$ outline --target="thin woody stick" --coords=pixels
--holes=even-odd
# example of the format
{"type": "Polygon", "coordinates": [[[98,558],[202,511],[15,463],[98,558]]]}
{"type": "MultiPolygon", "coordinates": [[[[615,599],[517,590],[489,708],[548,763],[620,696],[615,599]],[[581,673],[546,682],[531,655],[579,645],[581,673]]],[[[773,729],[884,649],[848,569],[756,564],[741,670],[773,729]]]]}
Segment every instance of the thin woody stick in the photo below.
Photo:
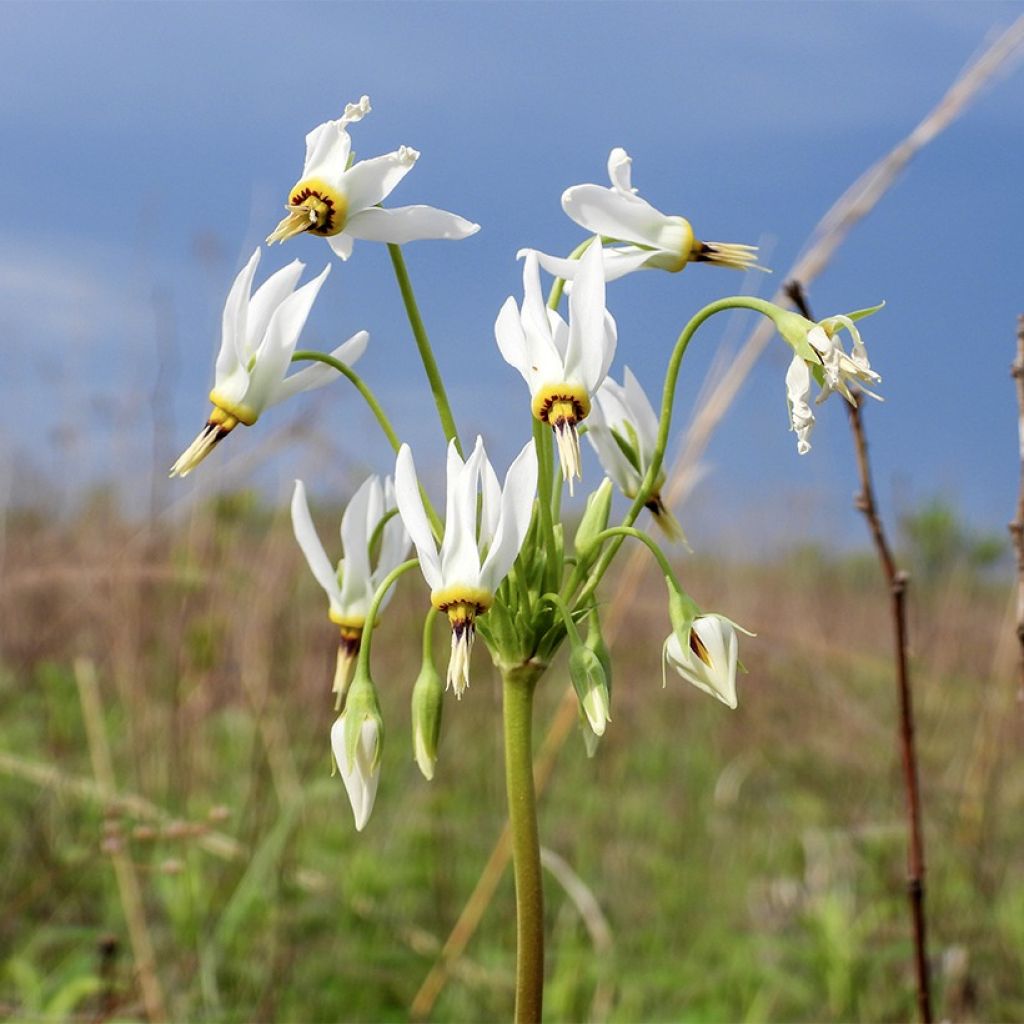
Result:
{"type": "Polygon", "coordinates": [[[1017,585],[1017,620],[1016,631],[1021,650],[1019,666],[1017,699],[1019,705],[1024,706],[1024,313],[1018,319],[1017,344],[1017,355],[1011,367],[1011,376],[1015,379],[1019,413],[1018,424],[1020,463],[1020,485],[1016,517],[1009,525],[1009,529],[1017,555],[1018,580],[1017,585]]]}
{"type": "MultiPolygon", "coordinates": [[[[819,221],[803,255],[785,275],[809,283],[822,272],[854,226],[867,216],[899,177],[911,158],[949,126],[969,105],[1000,70],[1004,72],[1024,47],[1024,16],[1020,17],[956,80],[940,101],[901,143],[873,165],[845,191],[819,221]]],[[[710,438],[772,336],[774,328],[765,321],[756,328],[731,363],[727,374],[718,381],[688,430],[686,442],[670,473],[664,496],[670,504],[679,500],[696,478],[695,467],[710,438]]],[[[502,830],[484,870],[442,950],[409,1007],[413,1019],[423,1019],[429,1014],[448,977],[449,965],[460,957],[493,895],[508,860],[507,830],[502,830]]],[[[535,786],[538,797],[542,794],[559,750],[577,723],[576,695],[570,686],[557,709],[535,759],[535,786]]],[[[640,575],[644,553],[638,549],[630,555],[609,608],[610,613],[629,598],[640,575]]],[[[606,639],[612,640],[606,625],[606,639]]]]}
{"type": "MultiPolygon", "coordinates": [[[[925,864],[917,761],[914,738],[914,720],[909,668],[906,613],[906,596],[909,577],[896,563],[877,509],[861,409],[862,396],[855,394],[853,404],[846,403],[855,447],[860,489],[854,500],[855,507],[863,514],[868,525],[890,593],[894,640],[895,669],[900,715],[900,742],[906,803],[908,838],[908,878],[907,885],[914,940],[918,1013],[923,1024],[932,1024],[932,1017],[924,903],[925,889],[925,864]]],[[[784,290],[796,308],[810,320],[814,320],[801,281],[793,279],[786,283],[784,290]]]]}

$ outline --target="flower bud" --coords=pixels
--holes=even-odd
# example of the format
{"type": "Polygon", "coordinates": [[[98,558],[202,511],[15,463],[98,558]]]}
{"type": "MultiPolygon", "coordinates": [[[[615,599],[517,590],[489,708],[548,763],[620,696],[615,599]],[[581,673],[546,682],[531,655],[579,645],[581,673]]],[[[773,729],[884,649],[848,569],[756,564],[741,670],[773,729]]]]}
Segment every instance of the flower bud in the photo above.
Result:
{"type": "Polygon", "coordinates": [[[599,736],[603,735],[609,719],[609,696],[605,674],[597,654],[586,645],[580,644],[573,647],[570,653],[569,664],[570,677],[583,712],[593,733],[599,736]]]}
{"type": "Polygon", "coordinates": [[[577,529],[574,542],[576,553],[582,564],[588,563],[596,554],[594,538],[607,527],[610,513],[613,490],[612,480],[606,477],[598,488],[588,496],[586,508],[577,529]]]}
{"type": "Polygon", "coordinates": [[[437,757],[438,743],[442,716],[444,684],[432,660],[428,656],[424,661],[412,693],[412,720],[414,756],[420,771],[427,780],[432,780],[437,757]]]}
{"type": "Polygon", "coordinates": [[[374,686],[368,675],[358,671],[349,691],[344,711],[335,722],[330,734],[334,759],[351,803],[357,832],[364,828],[372,811],[377,791],[383,738],[383,723],[374,686]]]}

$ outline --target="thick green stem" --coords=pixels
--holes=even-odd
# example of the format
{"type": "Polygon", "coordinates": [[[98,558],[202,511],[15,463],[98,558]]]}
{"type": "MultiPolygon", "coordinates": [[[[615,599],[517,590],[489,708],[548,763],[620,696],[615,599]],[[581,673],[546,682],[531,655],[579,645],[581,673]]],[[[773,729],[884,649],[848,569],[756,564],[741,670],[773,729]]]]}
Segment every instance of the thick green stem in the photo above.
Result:
{"type": "Polygon", "coordinates": [[[417,304],[400,245],[387,244],[407,314],[432,393],[446,441],[455,441],[458,452],[462,456],[462,448],[442,378],[426,331],[417,304]]]}
{"type": "Polygon", "coordinates": [[[532,726],[533,694],[542,669],[530,663],[503,670],[506,781],[516,897],[517,939],[515,1024],[539,1024],[542,1012],[544,969],[543,893],[532,758],[532,726]]]}

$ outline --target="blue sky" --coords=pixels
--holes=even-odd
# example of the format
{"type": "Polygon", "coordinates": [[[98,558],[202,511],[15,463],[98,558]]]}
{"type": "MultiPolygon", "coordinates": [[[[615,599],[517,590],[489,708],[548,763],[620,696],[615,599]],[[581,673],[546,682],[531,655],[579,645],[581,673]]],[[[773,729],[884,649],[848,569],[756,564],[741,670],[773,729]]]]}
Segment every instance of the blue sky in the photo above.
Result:
{"type": "MultiPolygon", "coordinates": [[[[1,453],[15,497],[33,495],[32,478],[63,496],[115,474],[129,509],[179,504],[252,474],[270,496],[284,496],[296,474],[322,495],[338,494],[365,471],[388,469],[388,451],[352,392],[341,383],[273,413],[231,439],[186,482],[153,486],[204,420],[223,300],[238,268],[273,225],[301,167],[304,133],[367,92],[375,111],[351,132],[361,157],[411,144],[423,157],[390,202],[441,205],[483,224],[467,242],[415,242],[405,253],[464,434],[482,431],[501,469],[526,438],[526,389],[493,345],[493,320],[503,299],[520,290],[519,246],[567,252],[582,234],[560,211],[559,196],[568,184],[604,180],[608,150],[627,147],[640,193],[664,211],[686,215],[702,238],[762,243],[768,265],[784,272],[833,198],[916,124],[973,54],[1024,10],[1022,4],[663,4],[659,3],[181,4],[6,4],[0,10],[0,182],[8,198],[0,223],[0,333],[5,363],[1,453]],[[278,429],[304,410],[311,435],[299,445],[280,441],[278,429]]],[[[868,411],[880,493],[888,509],[904,510],[936,493],[954,499],[977,526],[1000,530],[1011,514],[1017,486],[1016,410],[1008,373],[1024,291],[1020,250],[1024,153],[1021,143],[1022,70],[1000,80],[919,157],[867,221],[856,229],[810,295],[819,316],[888,300],[865,333],[887,402],[868,411]]],[[[797,458],[783,399],[787,349],[779,342],[768,351],[707,451],[708,476],[684,518],[694,539],[760,542],[802,531],[817,539],[860,538],[849,504],[854,470],[845,418],[838,405],[821,409],[812,454],[797,458]]],[[[308,343],[330,348],[361,327],[374,336],[361,368],[427,466],[442,451],[384,247],[359,242],[351,262],[336,265],[307,328],[308,343]]],[[[679,327],[702,304],[743,287],[742,275],[696,266],[676,275],[646,272],[612,285],[608,298],[621,335],[616,377],[627,363],[654,392],[679,327]]],[[[723,321],[700,334],[681,381],[677,422],[684,423],[718,347],[740,341],[751,321],[723,321]]],[[[315,273],[333,257],[321,240],[303,237],[264,254],[262,274],[298,257],[315,273]]]]}

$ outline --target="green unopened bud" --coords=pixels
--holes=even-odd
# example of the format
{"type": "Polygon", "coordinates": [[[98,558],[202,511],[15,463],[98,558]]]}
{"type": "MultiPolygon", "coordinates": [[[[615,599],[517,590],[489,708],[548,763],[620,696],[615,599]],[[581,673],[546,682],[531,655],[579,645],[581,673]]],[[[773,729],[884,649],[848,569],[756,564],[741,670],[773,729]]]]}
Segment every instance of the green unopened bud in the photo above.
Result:
{"type": "Polygon", "coordinates": [[[580,644],[573,647],[569,657],[569,665],[570,677],[578,698],[580,706],[593,733],[599,736],[603,735],[609,719],[609,696],[606,677],[599,658],[595,652],[586,645],[580,644]]]}
{"type": "Polygon", "coordinates": [[[606,477],[598,488],[588,496],[586,507],[575,536],[574,545],[578,557],[584,565],[596,555],[594,538],[607,528],[610,512],[613,493],[612,480],[606,477]]]}
{"type": "Polygon", "coordinates": [[[356,829],[361,831],[367,822],[373,807],[378,786],[383,738],[383,722],[374,686],[368,675],[357,671],[347,696],[344,712],[339,716],[331,730],[331,741],[334,759],[347,791],[355,819],[356,829]]]}
{"type": "Polygon", "coordinates": [[[432,780],[436,763],[443,706],[444,683],[429,656],[424,661],[412,692],[412,723],[414,756],[420,771],[427,780],[432,780]]]}
{"type": "Polygon", "coordinates": [[[600,663],[604,674],[606,687],[610,696],[612,688],[612,665],[610,653],[604,639],[599,617],[596,607],[590,609],[587,616],[587,636],[585,642],[586,647],[593,651],[600,663]]]}

